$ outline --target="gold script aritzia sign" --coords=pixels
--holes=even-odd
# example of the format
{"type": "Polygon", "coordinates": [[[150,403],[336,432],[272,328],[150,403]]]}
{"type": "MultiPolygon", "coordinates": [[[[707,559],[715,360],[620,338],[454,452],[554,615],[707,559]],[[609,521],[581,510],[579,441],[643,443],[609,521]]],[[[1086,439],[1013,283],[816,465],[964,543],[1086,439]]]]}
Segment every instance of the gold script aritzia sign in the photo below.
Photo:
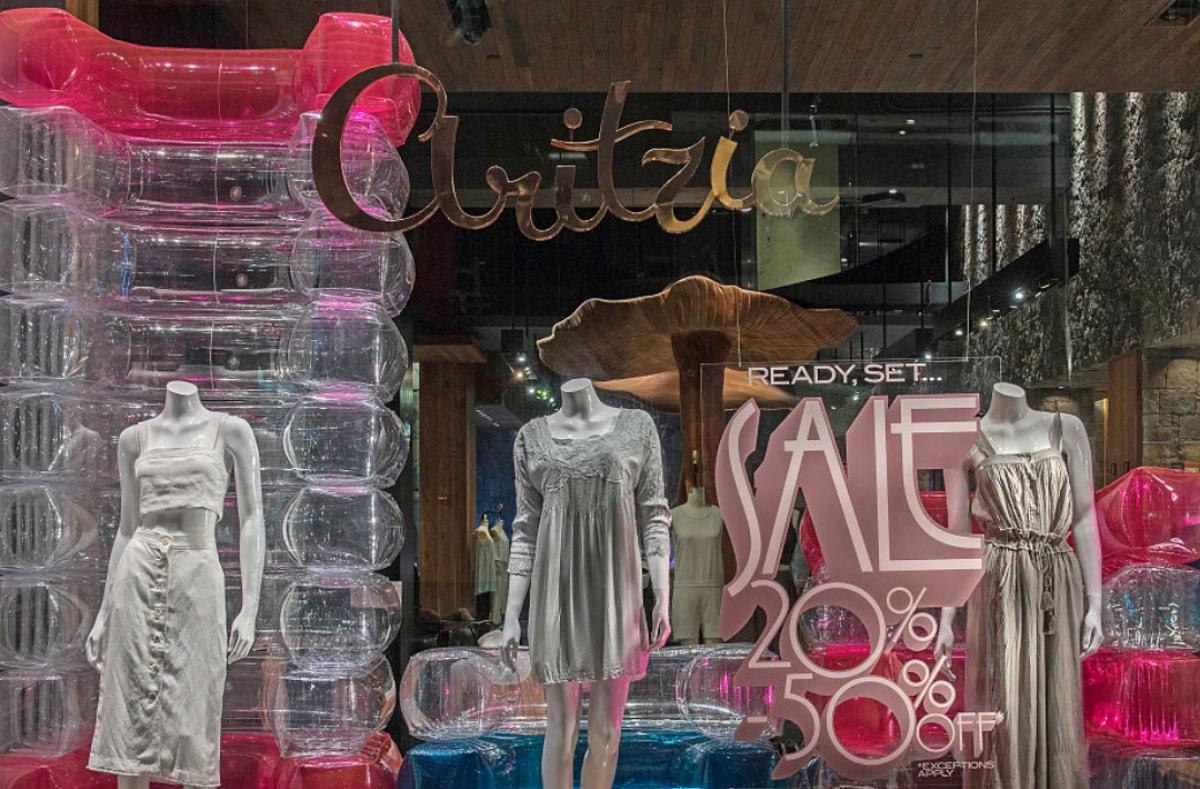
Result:
{"type": "MultiPolygon", "coordinates": [[[[665,231],[682,234],[697,226],[716,203],[735,212],[757,208],[769,215],[785,216],[798,210],[810,214],[826,214],[838,204],[838,198],[819,204],[810,197],[810,182],[814,160],[786,147],[768,152],[756,163],[749,188],[737,196],[730,191],[727,172],[737,145],[731,135],[744,129],[749,118],[739,109],[729,116],[730,136],[719,138],[710,166],[710,188],[698,209],[687,219],[675,215],[675,199],[699,169],[707,145],[704,137],[685,148],[652,148],[644,153],[641,164],[656,162],[676,166],[674,174],[658,189],[653,204],[636,210],[621,204],[612,174],[615,145],[641,132],[651,130],[671,132],[672,124],[657,120],[643,120],[621,125],[621,116],[628,93],[628,82],[613,83],[608,90],[597,138],[582,141],[551,139],[552,147],[565,151],[595,153],[600,204],[588,218],[577,215],[573,200],[576,171],[575,165],[557,165],[554,178],[555,221],[542,228],[534,224],[533,207],[543,176],[533,170],[513,180],[501,165],[490,166],[484,177],[496,198],[491,208],[479,214],[466,212],[458,198],[454,181],[454,160],[459,117],[447,114],[446,90],[435,74],[416,65],[390,64],[371,67],[351,77],[332,95],[319,118],[312,150],[314,181],[321,199],[334,215],[350,226],[374,232],[404,232],[419,226],[439,211],[453,224],[464,229],[482,229],[494,223],[510,203],[515,205],[516,221],[523,235],[536,241],[554,238],[564,227],[577,233],[592,230],[609,213],[623,221],[640,222],[653,216],[665,231]],[[433,120],[418,140],[430,143],[434,197],[427,205],[401,218],[387,219],[368,214],[356,203],[345,180],[340,155],[345,122],[357,97],[377,80],[397,76],[417,79],[435,94],[437,105],[433,120]],[[790,161],[794,169],[793,190],[773,194],[769,184],[774,169],[790,161]]],[[[582,126],[582,114],[573,107],[564,113],[564,123],[572,132],[582,126]]]]}

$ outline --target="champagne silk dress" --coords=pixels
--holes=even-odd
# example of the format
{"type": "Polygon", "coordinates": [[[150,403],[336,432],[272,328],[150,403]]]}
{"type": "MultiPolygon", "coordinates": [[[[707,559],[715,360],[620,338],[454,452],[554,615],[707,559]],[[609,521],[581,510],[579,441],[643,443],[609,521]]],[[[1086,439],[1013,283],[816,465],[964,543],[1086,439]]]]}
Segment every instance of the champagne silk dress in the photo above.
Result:
{"type": "Polygon", "coordinates": [[[971,514],[985,529],[986,572],[968,604],[967,710],[1003,712],[1006,720],[990,735],[981,760],[994,762],[994,769],[967,771],[963,785],[973,788],[1002,789],[1087,789],[1086,750],[1083,732],[1080,661],[1080,632],[1083,610],[1083,591],[1080,567],[1072,547],[1067,542],[1074,512],[1067,469],[1061,448],[1062,420],[1056,415],[1051,430],[1051,447],[1032,453],[998,453],[982,433],[973,451],[976,485],[971,514]]]}

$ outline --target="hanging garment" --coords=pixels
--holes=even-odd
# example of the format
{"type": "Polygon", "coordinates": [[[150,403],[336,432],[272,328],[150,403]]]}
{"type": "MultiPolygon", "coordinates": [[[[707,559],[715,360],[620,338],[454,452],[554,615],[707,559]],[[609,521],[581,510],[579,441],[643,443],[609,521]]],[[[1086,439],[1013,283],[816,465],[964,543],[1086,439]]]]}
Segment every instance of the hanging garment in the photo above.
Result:
{"type": "Polygon", "coordinates": [[[1054,418],[1050,448],[1032,453],[998,453],[982,433],[974,448],[976,488],[971,513],[985,529],[985,574],[968,604],[967,709],[1003,712],[1006,720],[991,734],[982,760],[995,762],[994,770],[969,770],[963,785],[991,789],[1087,789],[1088,783],[1082,714],[1080,653],[1083,589],[1078,559],[1067,541],[1073,517],[1069,476],[1061,448],[1061,418],[1054,418]]]}
{"type": "MultiPolygon", "coordinates": [[[[102,655],[100,695],[89,765],[92,770],[196,786],[220,786],[220,733],[227,654],[225,580],[216,549],[215,534],[175,536],[139,527],[120,556],[108,593],[108,621],[102,655]]],[[[144,423],[137,428],[140,450],[135,465],[142,516],[165,509],[200,508],[221,513],[229,476],[219,442],[224,415],[213,421],[210,447],[149,448],[144,423]]]]}
{"type": "Polygon", "coordinates": [[[656,430],[649,416],[642,411],[620,410],[608,432],[585,438],[555,438],[543,416],[524,425],[513,445],[518,499],[509,559],[509,574],[530,576],[529,639],[533,680],[541,684],[644,676],[649,652],[649,641],[641,594],[640,554],[666,557],[669,553],[669,513],[663,490],[661,451],[656,430]]]}
{"type": "Polygon", "coordinates": [[[696,507],[685,504],[676,507],[670,512],[675,552],[674,581],[672,587],[672,631],[678,640],[719,639],[719,612],[722,589],[725,582],[722,549],[723,522],[718,507],[696,507]]]}
{"type": "Polygon", "coordinates": [[[502,527],[502,522],[500,528],[493,528],[492,534],[493,540],[494,570],[496,582],[496,590],[492,598],[490,617],[492,622],[501,623],[504,611],[507,603],[509,583],[508,579],[509,545],[509,540],[502,527]]]}

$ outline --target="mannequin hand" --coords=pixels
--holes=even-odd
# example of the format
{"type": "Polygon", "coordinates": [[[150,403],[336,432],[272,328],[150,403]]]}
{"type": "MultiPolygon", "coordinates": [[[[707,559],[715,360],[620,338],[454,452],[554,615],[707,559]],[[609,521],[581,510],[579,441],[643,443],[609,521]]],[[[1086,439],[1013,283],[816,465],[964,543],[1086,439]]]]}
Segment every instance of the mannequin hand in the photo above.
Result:
{"type": "Polygon", "coordinates": [[[511,671],[516,672],[516,660],[521,634],[520,621],[515,617],[506,616],[501,636],[500,658],[503,665],[511,671]]]}
{"type": "Polygon", "coordinates": [[[948,661],[953,656],[954,639],[955,641],[953,627],[940,627],[938,633],[934,648],[934,652],[935,658],[946,657],[948,661]]]}
{"type": "Polygon", "coordinates": [[[669,610],[667,602],[660,598],[655,604],[651,619],[652,623],[651,636],[651,650],[657,650],[666,644],[671,632],[671,627],[669,619],[669,610]]]}
{"type": "Polygon", "coordinates": [[[103,645],[106,632],[106,618],[103,614],[98,616],[85,642],[85,656],[88,663],[98,672],[102,670],[102,659],[103,645]]]}
{"type": "Polygon", "coordinates": [[[255,626],[258,612],[243,608],[235,619],[231,629],[228,650],[228,663],[231,664],[244,658],[249,654],[255,639],[255,626]]]}
{"type": "Polygon", "coordinates": [[[1101,612],[1096,608],[1090,607],[1083,619],[1081,641],[1082,650],[1081,659],[1091,656],[1098,651],[1104,641],[1101,612]]]}

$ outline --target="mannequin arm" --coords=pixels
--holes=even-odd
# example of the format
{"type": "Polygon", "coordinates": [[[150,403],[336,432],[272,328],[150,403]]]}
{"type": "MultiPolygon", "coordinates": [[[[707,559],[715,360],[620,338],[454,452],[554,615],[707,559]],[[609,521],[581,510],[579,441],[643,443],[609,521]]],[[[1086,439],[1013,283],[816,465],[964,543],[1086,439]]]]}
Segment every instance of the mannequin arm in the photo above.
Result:
{"type": "Polygon", "coordinates": [[[224,427],[226,443],[234,461],[240,528],[239,564],[242,590],[242,607],[232,626],[229,647],[229,662],[241,660],[248,654],[254,643],[265,555],[265,535],[259,454],[253,431],[245,420],[229,416],[224,427]]]}
{"type": "Polygon", "coordinates": [[[85,644],[86,659],[98,672],[102,664],[103,643],[111,600],[111,589],[122,554],[140,523],[140,494],[134,472],[134,465],[140,448],[135,426],[123,431],[119,437],[118,450],[118,461],[121,496],[119,526],[109,558],[104,593],[98,614],[85,644]]]}
{"type": "Polygon", "coordinates": [[[650,638],[652,649],[658,649],[666,643],[671,631],[669,615],[670,561],[671,540],[670,536],[671,514],[665,498],[660,444],[657,431],[651,419],[643,414],[647,432],[647,454],[642,466],[635,494],[638,524],[641,532],[641,543],[655,600],[650,638]]]}
{"type": "Polygon", "coordinates": [[[1087,657],[1099,649],[1103,641],[1102,618],[1102,593],[1101,546],[1095,514],[1091,448],[1084,426],[1078,418],[1065,414],[1062,418],[1063,448],[1066,457],[1073,507],[1072,531],[1087,600],[1081,643],[1082,657],[1087,657]]]}
{"type": "MultiPolygon", "coordinates": [[[[971,460],[969,454],[958,469],[944,469],[949,531],[959,534],[971,534],[970,518],[969,475],[971,460]]],[[[935,655],[950,657],[954,643],[953,627],[958,608],[951,606],[942,608],[938,636],[935,647],[935,655]]]]}
{"type": "Polygon", "coordinates": [[[516,489],[516,514],[512,523],[512,537],[510,543],[508,568],[510,580],[501,640],[501,660],[511,670],[516,670],[516,653],[521,638],[520,615],[529,589],[542,506],[542,495],[530,479],[525,453],[524,434],[519,432],[514,445],[514,462],[516,489]]]}

